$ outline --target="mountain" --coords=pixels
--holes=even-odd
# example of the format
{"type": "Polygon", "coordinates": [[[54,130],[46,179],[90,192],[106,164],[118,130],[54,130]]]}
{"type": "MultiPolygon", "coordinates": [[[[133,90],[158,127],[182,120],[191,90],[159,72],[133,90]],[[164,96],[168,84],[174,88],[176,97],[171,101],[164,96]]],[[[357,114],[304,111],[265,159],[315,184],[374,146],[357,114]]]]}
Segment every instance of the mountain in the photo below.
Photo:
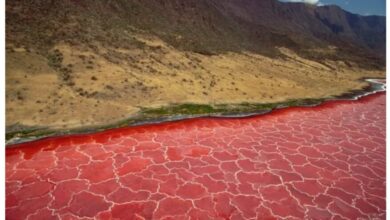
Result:
{"type": "MultiPolygon", "coordinates": [[[[104,43],[119,44],[107,37],[105,31],[122,31],[134,27],[157,35],[177,48],[206,53],[218,53],[222,51],[236,51],[249,50],[264,54],[273,55],[275,46],[282,46],[289,47],[304,54],[307,49],[334,45],[347,57],[351,59],[361,59],[360,54],[368,54],[367,57],[384,58],[385,52],[385,18],[378,16],[361,16],[347,12],[336,6],[326,6],[318,7],[301,3],[284,3],[273,0],[153,0],[146,1],[136,0],[101,0],[97,1],[87,0],[67,0],[61,1],[41,0],[32,2],[24,0],[7,1],[7,39],[11,41],[15,40],[39,42],[41,46],[55,43],[62,40],[67,41],[83,41],[96,40],[104,43]],[[15,32],[20,37],[25,39],[15,39],[15,32]],[[351,57],[359,50],[358,57],[351,57]]],[[[121,36],[114,36],[119,40],[121,36]]]]}
{"type": "Polygon", "coordinates": [[[366,49],[370,49],[378,55],[384,58],[386,47],[386,21],[385,17],[381,16],[361,16],[347,12],[343,10],[336,6],[325,6],[317,8],[315,16],[318,19],[329,28],[331,34],[335,34],[336,39],[343,43],[350,42],[356,45],[362,46],[366,49]]]}
{"type": "Polygon", "coordinates": [[[169,110],[147,111],[154,108],[191,103],[188,111],[201,112],[211,106],[199,109],[191,104],[220,105],[239,111],[246,104],[270,103],[301,99],[309,99],[340,95],[351,90],[360,89],[368,85],[358,80],[367,77],[384,77],[385,59],[385,18],[377,16],[362,16],[349,13],[335,6],[318,7],[299,3],[284,3],[273,0],[54,0],[6,0],[6,116],[7,132],[46,127],[58,129],[67,129],[79,127],[105,125],[141,115],[144,111],[165,114],[169,110]]]}

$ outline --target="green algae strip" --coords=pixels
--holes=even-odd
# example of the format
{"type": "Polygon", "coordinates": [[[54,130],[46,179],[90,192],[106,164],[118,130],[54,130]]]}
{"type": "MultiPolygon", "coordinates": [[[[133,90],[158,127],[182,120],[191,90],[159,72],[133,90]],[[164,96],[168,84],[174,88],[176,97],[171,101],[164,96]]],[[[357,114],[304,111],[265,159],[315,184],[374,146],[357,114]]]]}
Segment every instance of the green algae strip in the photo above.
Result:
{"type": "Polygon", "coordinates": [[[352,90],[341,95],[332,97],[313,99],[309,98],[303,99],[288,100],[283,102],[269,103],[255,103],[227,104],[219,104],[213,105],[189,103],[177,104],[155,108],[141,108],[140,112],[133,117],[119,121],[115,123],[102,126],[97,126],[85,127],[67,130],[53,129],[42,127],[20,127],[10,132],[6,132],[6,145],[40,139],[46,137],[62,135],[91,133],[116,128],[139,125],[146,124],[180,120],[188,118],[207,117],[244,117],[252,115],[264,114],[275,109],[291,107],[306,106],[313,106],[318,105],[327,100],[352,99],[366,94],[370,94],[374,91],[382,91],[382,84],[365,79],[360,79],[367,82],[371,85],[360,90],[352,90]]]}
{"type": "Polygon", "coordinates": [[[302,99],[300,100],[290,100],[285,102],[271,103],[252,103],[230,104],[222,104],[212,105],[188,103],[178,104],[156,108],[142,108],[140,112],[133,117],[111,124],[103,126],[87,127],[65,130],[58,130],[40,127],[34,128],[26,128],[6,133],[6,141],[8,142],[13,139],[17,139],[17,142],[22,142],[41,138],[51,136],[70,134],[86,133],[106,130],[109,129],[129,126],[142,124],[146,124],[149,122],[159,122],[177,120],[188,118],[203,117],[211,116],[222,117],[228,115],[234,117],[235,114],[238,117],[250,114],[262,113],[272,111],[273,109],[285,107],[315,105],[319,104],[325,99],[302,99]]]}
{"type": "Polygon", "coordinates": [[[173,105],[165,107],[155,108],[146,108],[141,111],[143,115],[148,116],[155,116],[162,115],[160,116],[181,115],[188,115],[211,114],[217,113],[228,114],[239,113],[243,114],[267,110],[272,110],[279,107],[301,106],[310,105],[314,105],[319,104],[325,99],[304,99],[300,100],[292,100],[284,102],[272,103],[252,103],[230,104],[207,105],[201,104],[192,104],[188,103],[184,104],[173,105]]]}

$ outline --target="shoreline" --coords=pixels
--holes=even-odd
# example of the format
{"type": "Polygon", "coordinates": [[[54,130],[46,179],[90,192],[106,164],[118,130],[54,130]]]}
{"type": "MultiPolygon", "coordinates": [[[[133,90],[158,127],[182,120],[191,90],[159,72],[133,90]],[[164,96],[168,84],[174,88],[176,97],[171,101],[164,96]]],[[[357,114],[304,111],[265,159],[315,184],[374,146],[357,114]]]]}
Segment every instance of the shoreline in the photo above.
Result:
{"type": "MultiPolygon", "coordinates": [[[[107,125],[76,128],[77,129],[61,130],[41,129],[18,131],[6,133],[6,147],[12,147],[12,145],[40,140],[42,139],[60,137],[72,135],[79,135],[88,134],[106,131],[112,129],[164,123],[165,122],[172,122],[190,119],[201,118],[243,118],[267,114],[276,110],[291,107],[311,107],[320,105],[328,101],[343,100],[355,100],[380,92],[386,91],[385,83],[381,82],[381,80],[387,80],[384,78],[362,78],[360,81],[368,82],[370,85],[360,90],[353,90],[345,93],[339,96],[317,99],[308,99],[288,100],[284,102],[272,103],[243,103],[238,106],[241,107],[246,107],[246,109],[241,108],[232,108],[220,109],[216,108],[206,109],[212,111],[207,113],[193,114],[182,114],[178,113],[166,114],[153,114],[156,109],[146,109],[135,117],[130,118],[114,123],[107,125]],[[152,113],[148,115],[148,111],[152,113]]],[[[207,105],[198,105],[185,104],[177,106],[166,106],[157,110],[165,110],[174,108],[176,110],[189,110],[186,108],[180,109],[180,106],[200,107],[204,107],[207,105]]]]}

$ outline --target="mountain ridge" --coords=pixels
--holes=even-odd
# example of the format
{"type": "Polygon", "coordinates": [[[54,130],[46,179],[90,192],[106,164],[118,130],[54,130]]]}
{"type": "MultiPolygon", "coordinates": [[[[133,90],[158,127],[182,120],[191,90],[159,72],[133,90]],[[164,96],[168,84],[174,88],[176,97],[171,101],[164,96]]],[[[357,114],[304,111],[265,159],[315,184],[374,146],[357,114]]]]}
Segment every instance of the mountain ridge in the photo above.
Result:
{"type": "MultiPolygon", "coordinates": [[[[57,16],[51,16],[54,21],[59,19],[59,13],[65,16],[78,16],[82,17],[82,13],[94,15],[96,20],[100,20],[98,25],[112,28],[116,22],[125,24],[122,30],[127,30],[126,25],[132,25],[158,35],[174,46],[186,50],[212,51],[251,50],[265,54],[274,52],[273,47],[278,46],[298,46],[304,50],[308,48],[323,47],[330,45],[346,48],[349,52],[343,59],[361,50],[383,61],[385,52],[385,23],[384,18],[379,16],[371,17],[365,17],[347,12],[336,6],[324,6],[318,7],[301,3],[286,3],[275,0],[246,0],[242,1],[234,0],[224,0],[220,1],[214,0],[184,1],[180,0],[164,1],[154,0],[145,2],[136,0],[126,1],[121,0],[113,1],[89,1],[67,0],[58,3],[47,0],[41,0],[41,5],[46,5],[46,8],[34,5],[35,13],[48,14],[53,13],[57,16]],[[66,13],[57,10],[68,8],[66,13]],[[47,9],[47,4],[53,6],[47,9]],[[178,34],[183,40],[178,39],[178,34]]],[[[78,20],[81,27],[90,25],[84,20],[78,20]]],[[[8,22],[12,23],[12,16],[8,16],[8,22]]],[[[17,23],[10,26],[18,26],[17,23]]],[[[51,40],[56,41],[54,36],[51,40]]]]}

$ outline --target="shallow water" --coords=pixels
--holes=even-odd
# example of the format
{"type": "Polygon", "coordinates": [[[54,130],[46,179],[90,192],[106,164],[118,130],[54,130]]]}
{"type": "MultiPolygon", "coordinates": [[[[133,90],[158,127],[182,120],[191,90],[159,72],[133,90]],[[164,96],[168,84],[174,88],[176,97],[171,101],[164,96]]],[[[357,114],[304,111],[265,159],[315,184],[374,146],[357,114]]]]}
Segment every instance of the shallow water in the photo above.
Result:
{"type": "Polygon", "coordinates": [[[165,218],[186,219],[190,216],[201,219],[269,219],[286,217],[294,219],[312,218],[325,219],[345,217],[352,219],[385,218],[385,176],[386,172],[385,143],[385,91],[354,101],[331,101],[316,107],[296,107],[277,110],[269,114],[239,119],[219,118],[204,118],[117,129],[91,134],[52,138],[18,145],[6,149],[6,219],[54,219],[65,218],[76,219],[89,218],[108,219],[112,218],[123,219],[161,219],[165,218]]]}

